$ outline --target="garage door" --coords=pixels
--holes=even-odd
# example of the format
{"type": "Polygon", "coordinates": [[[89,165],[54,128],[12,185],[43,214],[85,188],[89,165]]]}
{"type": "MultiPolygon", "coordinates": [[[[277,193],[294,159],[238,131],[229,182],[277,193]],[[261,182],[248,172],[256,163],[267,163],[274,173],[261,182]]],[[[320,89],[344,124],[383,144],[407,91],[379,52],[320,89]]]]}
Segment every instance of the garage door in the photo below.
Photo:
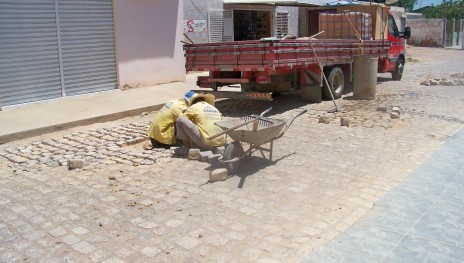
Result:
{"type": "Polygon", "coordinates": [[[0,66],[0,106],[7,106],[36,101],[113,89],[117,87],[115,60],[112,7],[112,0],[86,0],[82,1],[58,0],[0,0],[0,66]]]}

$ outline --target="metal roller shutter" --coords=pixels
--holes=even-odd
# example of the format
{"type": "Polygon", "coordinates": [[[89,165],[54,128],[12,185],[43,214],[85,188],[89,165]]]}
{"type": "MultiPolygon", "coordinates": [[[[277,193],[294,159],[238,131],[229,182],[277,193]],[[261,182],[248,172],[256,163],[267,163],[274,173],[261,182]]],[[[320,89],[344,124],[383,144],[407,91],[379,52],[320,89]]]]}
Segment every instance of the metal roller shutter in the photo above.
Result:
{"type": "Polygon", "coordinates": [[[58,0],[59,16],[59,26],[61,41],[62,60],[64,87],[66,95],[75,95],[107,90],[113,89],[117,88],[117,83],[115,53],[113,26],[113,15],[112,0],[82,0],[78,1],[62,0],[58,0]]]}
{"type": "Polygon", "coordinates": [[[6,1],[0,0],[0,106],[6,106],[35,101],[56,98],[62,96],[59,63],[59,54],[57,44],[57,36],[55,14],[55,0],[14,0],[6,1]]]}
{"type": "Polygon", "coordinates": [[[288,12],[278,12],[276,13],[275,28],[275,36],[278,37],[283,37],[287,35],[288,33],[288,12]]]}
{"type": "Polygon", "coordinates": [[[223,10],[210,10],[208,13],[208,22],[209,38],[209,42],[212,43],[222,42],[223,40],[223,10]]]}
{"type": "Polygon", "coordinates": [[[117,84],[113,24],[113,13],[112,0],[0,0],[0,107],[67,96],[113,89],[117,88],[117,84]]]}

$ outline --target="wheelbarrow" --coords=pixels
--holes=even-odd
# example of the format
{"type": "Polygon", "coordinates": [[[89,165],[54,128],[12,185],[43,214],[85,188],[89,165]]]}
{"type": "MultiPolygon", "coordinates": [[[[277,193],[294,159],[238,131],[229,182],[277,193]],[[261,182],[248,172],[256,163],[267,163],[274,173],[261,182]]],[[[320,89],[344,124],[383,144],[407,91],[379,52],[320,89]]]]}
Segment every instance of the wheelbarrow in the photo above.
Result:
{"type": "Polygon", "coordinates": [[[225,134],[235,141],[227,145],[223,154],[219,159],[219,162],[229,170],[229,172],[233,172],[238,166],[240,161],[246,157],[251,155],[258,150],[264,158],[272,161],[273,146],[273,142],[283,136],[296,118],[308,111],[305,109],[288,121],[280,119],[276,119],[265,117],[263,116],[273,109],[269,108],[258,116],[256,115],[251,115],[231,120],[216,122],[215,124],[223,129],[223,132],[214,135],[210,137],[212,139],[225,134]],[[270,144],[270,148],[264,148],[263,144],[270,144]],[[248,144],[248,148],[245,152],[243,145],[248,144]],[[269,152],[269,158],[266,158],[264,152],[269,152]]]}

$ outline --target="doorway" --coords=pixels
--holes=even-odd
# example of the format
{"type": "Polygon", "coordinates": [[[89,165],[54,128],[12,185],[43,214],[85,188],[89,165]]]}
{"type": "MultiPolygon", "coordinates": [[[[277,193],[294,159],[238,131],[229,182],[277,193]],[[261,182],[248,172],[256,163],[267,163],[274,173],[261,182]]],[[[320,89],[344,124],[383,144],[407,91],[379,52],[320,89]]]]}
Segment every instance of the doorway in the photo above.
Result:
{"type": "Polygon", "coordinates": [[[258,40],[262,38],[269,37],[271,36],[271,11],[242,10],[234,10],[233,14],[234,28],[234,41],[253,40],[258,40]]]}

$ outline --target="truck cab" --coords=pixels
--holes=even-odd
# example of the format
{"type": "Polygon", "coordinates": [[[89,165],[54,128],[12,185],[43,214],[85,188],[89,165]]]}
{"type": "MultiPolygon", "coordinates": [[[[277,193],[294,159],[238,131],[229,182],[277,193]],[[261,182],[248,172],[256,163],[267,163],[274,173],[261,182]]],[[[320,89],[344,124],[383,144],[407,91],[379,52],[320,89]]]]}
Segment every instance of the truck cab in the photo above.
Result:
{"type": "MultiPolygon", "coordinates": [[[[304,17],[302,21],[306,20],[300,30],[299,34],[303,36],[310,36],[321,31],[320,19],[320,15],[324,13],[345,13],[349,12],[364,13],[370,14],[372,26],[370,30],[371,39],[378,40],[388,41],[391,45],[389,50],[387,59],[379,59],[378,73],[384,73],[391,72],[393,80],[401,80],[403,73],[405,62],[405,39],[409,39],[411,32],[409,27],[405,28],[404,32],[400,32],[395,20],[394,16],[401,16],[402,11],[397,8],[388,7],[383,4],[362,2],[358,0],[357,4],[342,4],[328,5],[321,7],[307,7],[302,12],[304,17]]],[[[332,29],[332,31],[339,33],[340,29],[332,29]]],[[[328,35],[323,35],[320,37],[328,38],[328,35]]],[[[346,21],[347,26],[350,24],[346,21]]]]}
{"type": "Polygon", "coordinates": [[[403,74],[405,62],[405,56],[406,50],[405,43],[405,39],[409,39],[411,34],[410,28],[406,27],[404,32],[399,31],[394,18],[391,12],[389,10],[387,20],[388,25],[387,32],[387,39],[391,44],[390,48],[388,52],[388,58],[382,61],[379,61],[379,73],[387,72],[391,72],[393,80],[401,80],[403,74]]]}

